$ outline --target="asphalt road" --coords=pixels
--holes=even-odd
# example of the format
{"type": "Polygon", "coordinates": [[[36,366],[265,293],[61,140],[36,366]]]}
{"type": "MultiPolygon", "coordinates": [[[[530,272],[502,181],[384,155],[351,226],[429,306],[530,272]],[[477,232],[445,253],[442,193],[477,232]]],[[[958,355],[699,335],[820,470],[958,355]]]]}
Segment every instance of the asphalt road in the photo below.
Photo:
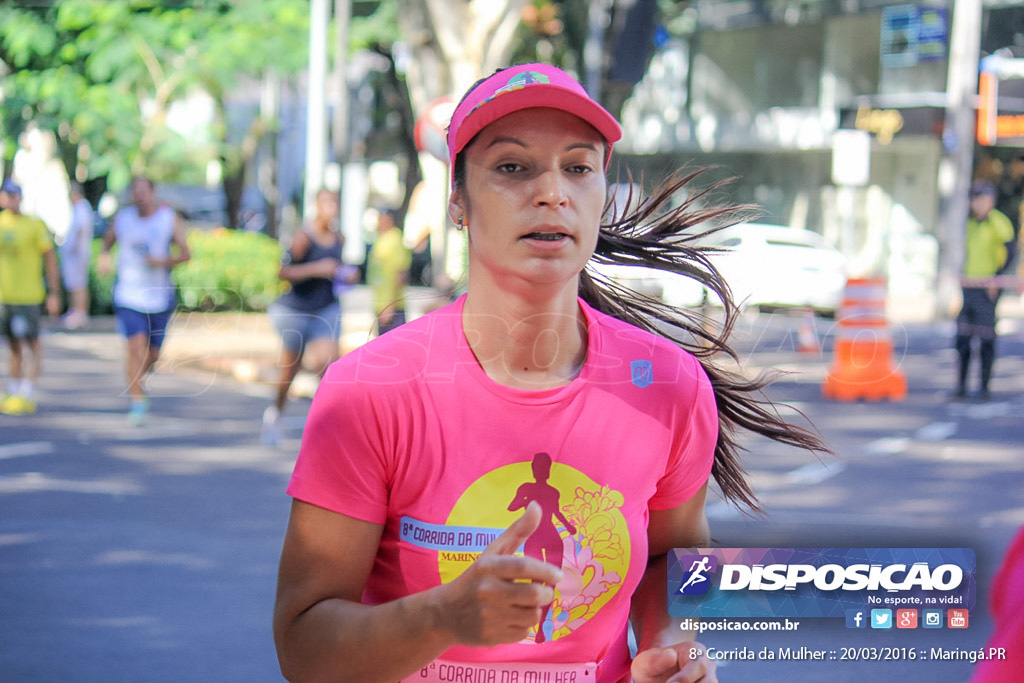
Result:
{"type": "Polygon", "coordinates": [[[152,418],[144,429],[131,428],[125,417],[127,401],[122,392],[122,347],[112,334],[50,336],[39,410],[34,416],[0,418],[0,605],[0,681],[7,683],[66,681],[126,682],[280,681],[270,629],[277,559],[288,508],[284,490],[302,423],[289,430],[283,448],[275,450],[259,445],[258,424],[269,393],[247,385],[212,382],[210,374],[182,372],[152,377],[152,418]]]}
{"type": "MultiPolygon", "coordinates": [[[[289,503],[283,492],[298,445],[307,400],[295,402],[280,449],[260,445],[257,426],[270,391],[184,367],[152,377],[152,417],[145,429],[130,428],[125,417],[120,342],[110,333],[47,335],[47,357],[38,414],[0,418],[0,682],[75,681],[114,683],[245,682],[280,681],[269,628],[277,561],[289,503]]],[[[766,512],[763,517],[750,518],[715,500],[708,510],[716,545],[744,547],[973,547],[978,554],[979,604],[967,631],[854,632],[835,620],[808,622],[796,633],[764,635],[706,633],[702,640],[720,650],[902,646],[978,647],[992,628],[984,608],[987,583],[1011,535],[1024,521],[1024,336],[1018,320],[1005,328],[990,403],[947,401],[954,373],[948,325],[895,326],[897,366],[907,375],[910,391],[904,402],[839,403],[822,400],[820,386],[831,361],[831,322],[818,320],[819,352],[797,352],[797,320],[783,316],[748,316],[739,325],[741,359],[748,368],[776,368],[788,372],[769,392],[808,416],[837,453],[820,459],[759,440],[748,440],[748,469],[766,512]]],[[[722,681],[854,681],[901,678],[906,681],[964,681],[973,670],[969,662],[731,661],[719,669],[722,681]]]]}

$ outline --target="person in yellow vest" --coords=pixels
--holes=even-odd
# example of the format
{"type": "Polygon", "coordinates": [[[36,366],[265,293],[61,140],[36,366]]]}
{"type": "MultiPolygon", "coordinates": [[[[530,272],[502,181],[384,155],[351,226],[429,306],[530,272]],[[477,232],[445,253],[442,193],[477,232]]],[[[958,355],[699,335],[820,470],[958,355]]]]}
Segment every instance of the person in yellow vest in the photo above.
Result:
{"type": "Polygon", "coordinates": [[[42,351],[39,337],[41,306],[45,301],[47,314],[59,316],[61,306],[59,270],[52,237],[42,220],[21,213],[22,189],[10,179],[0,186],[0,275],[0,329],[10,345],[10,375],[6,392],[0,400],[0,412],[11,415],[27,414],[35,412],[34,383],[40,374],[42,351]],[[43,285],[44,264],[49,290],[43,285]]]}
{"type": "Polygon", "coordinates": [[[955,345],[958,355],[958,381],[953,396],[958,399],[966,397],[973,339],[978,338],[978,354],[980,362],[980,382],[978,398],[986,401],[990,395],[989,385],[996,353],[996,308],[1001,289],[990,279],[998,274],[1006,263],[1008,253],[1005,245],[1014,239],[1013,225],[1009,218],[995,208],[997,191],[990,182],[978,180],[970,188],[970,212],[965,239],[965,257],[963,270],[962,307],[958,315],[955,345]]]}
{"type": "Polygon", "coordinates": [[[402,229],[397,225],[398,212],[392,209],[380,210],[378,221],[378,235],[368,255],[367,262],[367,284],[371,287],[374,298],[374,306],[379,334],[383,334],[405,323],[405,292],[411,260],[410,250],[404,245],[402,229]]]}

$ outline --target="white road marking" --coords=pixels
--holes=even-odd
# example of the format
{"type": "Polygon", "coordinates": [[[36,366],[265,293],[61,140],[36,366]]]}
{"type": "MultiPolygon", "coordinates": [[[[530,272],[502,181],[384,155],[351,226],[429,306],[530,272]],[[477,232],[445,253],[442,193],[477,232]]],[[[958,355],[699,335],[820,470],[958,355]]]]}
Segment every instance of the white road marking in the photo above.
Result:
{"type": "Polygon", "coordinates": [[[983,420],[1001,417],[1011,414],[1011,405],[1007,402],[991,402],[973,405],[969,405],[966,410],[966,416],[975,420],[983,420]]]}
{"type": "Polygon", "coordinates": [[[887,437],[870,442],[866,445],[864,451],[866,455],[877,457],[883,457],[904,452],[910,444],[910,439],[903,437],[887,437]]]}
{"type": "Polygon", "coordinates": [[[150,413],[142,427],[133,427],[125,413],[103,412],[77,412],[53,415],[51,419],[53,425],[77,430],[79,434],[101,434],[102,438],[92,439],[96,441],[140,441],[155,440],[193,435],[199,432],[199,421],[150,413]]]}
{"type": "Polygon", "coordinates": [[[846,464],[842,462],[823,463],[812,463],[805,465],[790,472],[785,476],[785,480],[790,483],[803,484],[818,484],[840,473],[846,468],[846,464]]]}
{"type": "Polygon", "coordinates": [[[8,477],[0,477],[0,493],[68,492],[74,493],[110,495],[137,495],[143,492],[142,487],[132,482],[118,479],[113,479],[86,481],[78,481],[56,478],[37,472],[32,472],[8,477]]]}
{"type": "Polygon", "coordinates": [[[55,448],[52,442],[34,441],[29,441],[0,446],[0,460],[21,457],[47,454],[55,452],[55,448]]]}
{"type": "Polygon", "coordinates": [[[947,421],[941,422],[934,422],[919,429],[915,434],[914,438],[921,441],[932,442],[942,441],[954,435],[958,429],[958,423],[947,421]]]}

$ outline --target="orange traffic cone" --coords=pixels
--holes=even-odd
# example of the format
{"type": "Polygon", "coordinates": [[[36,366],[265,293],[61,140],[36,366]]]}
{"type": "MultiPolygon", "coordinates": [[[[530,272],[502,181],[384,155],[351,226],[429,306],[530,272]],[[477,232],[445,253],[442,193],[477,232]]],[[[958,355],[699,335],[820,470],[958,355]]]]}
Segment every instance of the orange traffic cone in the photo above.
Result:
{"type": "Polygon", "coordinates": [[[807,308],[802,317],[797,333],[798,351],[804,353],[816,353],[820,351],[820,347],[815,327],[815,321],[813,309],[807,308]]]}
{"type": "Polygon", "coordinates": [[[905,375],[891,364],[892,344],[885,313],[886,281],[880,278],[852,279],[848,281],[838,321],[838,330],[834,347],[834,363],[823,385],[823,396],[842,401],[851,401],[859,399],[876,400],[888,399],[897,401],[905,398],[907,391],[905,375]]]}

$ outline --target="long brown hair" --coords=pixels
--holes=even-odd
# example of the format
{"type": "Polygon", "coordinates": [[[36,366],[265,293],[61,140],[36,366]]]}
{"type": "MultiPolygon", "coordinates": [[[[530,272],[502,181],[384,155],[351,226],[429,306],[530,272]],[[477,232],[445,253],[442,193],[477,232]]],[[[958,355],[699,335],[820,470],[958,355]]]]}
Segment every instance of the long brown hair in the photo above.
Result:
{"type": "Polygon", "coordinates": [[[813,430],[789,423],[780,416],[777,405],[762,392],[777,376],[766,372],[751,380],[714,362],[715,355],[740,360],[728,342],[739,313],[727,283],[708,259],[709,248],[700,245],[702,236],[758,215],[756,206],[720,204],[714,196],[731,178],[698,187],[696,182],[709,168],[676,171],[645,198],[630,192],[621,207],[609,202],[610,221],[601,227],[592,263],[646,267],[679,274],[698,282],[724,302],[724,321],[713,320],[701,309],[678,309],[599,275],[590,266],[580,274],[579,296],[595,309],[670,340],[697,356],[713,387],[719,415],[719,434],[711,473],[727,500],[760,512],[758,501],[748,482],[740,458],[739,435],[745,430],[791,446],[823,453],[832,452],[813,430]]]}

